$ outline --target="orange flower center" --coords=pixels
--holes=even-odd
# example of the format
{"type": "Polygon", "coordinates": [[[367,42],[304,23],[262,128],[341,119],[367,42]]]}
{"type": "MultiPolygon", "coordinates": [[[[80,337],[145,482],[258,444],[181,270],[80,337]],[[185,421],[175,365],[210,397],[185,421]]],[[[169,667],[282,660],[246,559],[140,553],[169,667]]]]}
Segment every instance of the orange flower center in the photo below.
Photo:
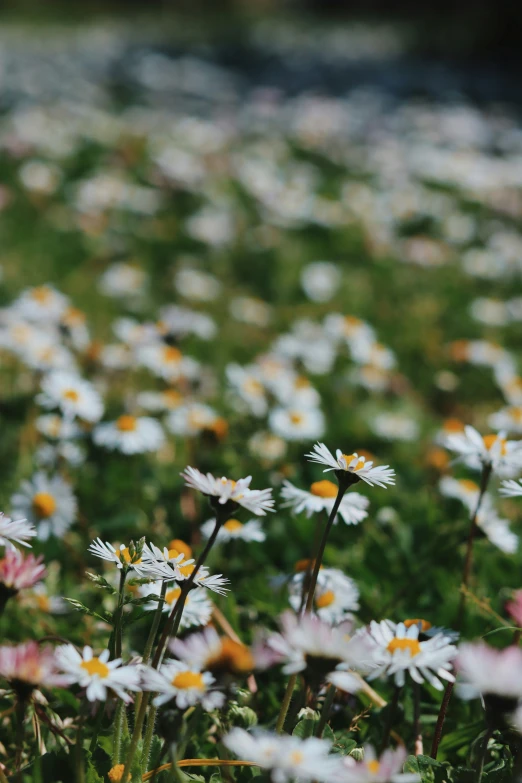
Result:
{"type": "Polygon", "coordinates": [[[51,292],[49,288],[45,286],[40,286],[33,289],[31,293],[31,297],[40,304],[44,304],[48,302],[51,297],[51,292]]]}
{"type": "Polygon", "coordinates": [[[397,650],[404,651],[409,651],[411,658],[421,653],[422,649],[417,639],[401,638],[403,639],[393,638],[387,646],[387,650],[393,655],[397,650]]]}
{"type": "Polygon", "coordinates": [[[304,759],[304,757],[303,752],[295,750],[297,751],[293,751],[290,755],[290,759],[292,763],[298,765],[302,763],[304,759]]]}
{"type": "Polygon", "coordinates": [[[301,424],[304,419],[304,417],[301,413],[294,412],[290,414],[290,420],[293,424],[297,425],[301,424]]]}
{"type": "Polygon", "coordinates": [[[482,437],[484,444],[489,452],[498,440],[500,444],[500,452],[502,456],[505,456],[507,451],[506,446],[506,439],[502,438],[495,434],[490,434],[482,437]]]}
{"type": "Polygon", "coordinates": [[[188,578],[191,575],[195,568],[195,564],[186,564],[188,565],[183,565],[179,566],[179,569],[182,575],[188,578]]]}
{"type": "Polygon", "coordinates": [[[258,395],[263,393],[263,387],[261,383],[257,379],[253,378],[247,378],[243,385],[244,391],[248,394],[258,395]]]}
{"type": "Polygon", "coordinates": [[[212,657],[207,660],[206,664],[206,668],[211,671],[227,671],[237,673],[243,673],[250,672],[254,667],[254,662],[253,657],[248,647],[227,637],[226,637],[221,639],[221,646],[219,651],[212,657]]]}
{"type": "Polygon", "coordinates": [[[243,524],[239,521],[235,519],[229,519],[224,523],[223,527],[230,532],[234,532],[240,530],[243,526],[243,524]]]}
{"type": "Polygon", "coordinates": [[[373,774],[378,774],[378,773],[380,769],[380,764],[378,760],[374,759],[374,760],[367,762],[367,767],[369,771],[373,774]]]}
{"type": "Polygon", "coordinates": [[[36,602],[38,609],[44,612],[50,612],[50,600],[48,596],[44,594],[36,594],[36,602]]]}
{"type": "Polygon", "coordinates": [[[190,546],[183,541],[179,539],[173,539],[169,544],[169,550],[176,550],[177,554],[183,554],[187,560],[192,557],[192,550],[190,546]]]}
{"type": "Polygon", "coordinates": [[[163,355],[164,361],[171,363],[176,363],[180,361],[182,357],[181,352],[176,347],[172,346],[166,346],[163,350],[163,355]]]}
{"type": "Polygon", "coordinates": [[[182,396],[177,390],[173,389],[168,389],[163,392],[164,401],[167,407],[172,408],[178,407],[182,401],[182,396]]]}
{"type": "Polygon", "coordinates": [[[50,493],[44,492],[39,492],[34,495],[32,502],[33,511],[41,518],[48,518],[53,514],[57,506],[55,498],[50,493]]]}
{"type": "Polygon", "coordinates": [[[318,609],[329,607],[335,600],[335,594],[332,590],[328,590],[316,598],[316,605],[318,609]]]}
{"type": "Polygon", "coordinates": [[[109,780],[113,783],[121,783],[125,766],[124,764],[117,764],[109,770],[108,775],[109,780]]]}
{"type": "Polygon", "coordinates": [[[100,661],[98,657],[94,657],[88,661],[83,661],[80,665],[88,674],[92,676],[96,675],[103,679],[107,677],[110,671],[108,666],[104,663],[100,661]]]}
{"type": "Polygon", "coordinates": [[[443,428],[445,432],[451,433],[462,432],[464,429],[464,425],[459,419],[455,418],[449,418],[443,421],[443,428]]]}
{"type": "Polygon", "coordinates": [[[181,690],[194,688],[201,691],[205,690],[205,684],[201,673],[186,671],[176,674],[172,681],[173,686],[181,690]]]}
{"type": "Polygon", "coordinates": [[[335,498],[338,493],[338,489],[337,485],[327,479],[323,480],[312,483],[310,490],[311,494],[324,498],[335,498]]]}
{"type": "Polygon", "coordinates": [[[433,625],[429,622],[420,618],[414,618],[412,619],[407,619],[403,621],[405,626],[408,628],[414,625],[420,624],[420,630],[425,631],[429,630],[433,625]]]}
{"type": "Polygon", "coordinates": [[[122,432],[131,432],[136,430],[137,426],[137,420],[135,416],[129,415],[121,415],[116,422],[116,428],[122,432]]]}
{"type": "Polygon", "coordinates": [[[460,486],[467,492],[476,492],[479,490],[479,486],[475,482],[470,479],[463,479],[459,480],[460,486]]]}
{"type": "Polygon", "coordinates": [[[70,388],[63,391],[62,396],[65,399],[73,402],[77,402],[79,399],[79,393],[74,389],[70,388]]]}

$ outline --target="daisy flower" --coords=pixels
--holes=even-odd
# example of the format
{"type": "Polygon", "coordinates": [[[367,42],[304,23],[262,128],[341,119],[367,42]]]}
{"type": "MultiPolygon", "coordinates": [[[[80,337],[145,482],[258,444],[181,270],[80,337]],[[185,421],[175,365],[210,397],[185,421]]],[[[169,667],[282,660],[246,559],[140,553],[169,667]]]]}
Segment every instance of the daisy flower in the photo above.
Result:
{"type": "Polygon", "coordinates": [[[160,343],[147,345],[137,350],[137,357],[138,361],[155,375],[171,383],[177,381],[181,378],[186,378],[190,380],[196,379],[200,372],[200,364],[192,358],[184,356],[177,347],[167,345],[160,343]]]}
{"type": "Polygon", "coordinates": [[[350,756],[343,756],[342,761],[342,769],[339,779],[339,783],[415,783],[421,779],[417,773],[403,773],[402,769],[407,757],[407,752],[405,746],[399,746],[394,750],[389,749],[385,751],[378,757],[374,748],[369,745],[364,745],[364,760],[357,762],[350,756]]]}
{"type": "MultiPolygon", "coordinates": [[[[320,568],[314,596],[314,610],[320,619],[330,624],[336,624],[352,618],[352,612],[359,609],[359,592],[355,581],[336,568],[320,568]]],[[[300,610],[302,604],[303,588],[303,582],[306,577],[306,568],[293,576],[289,586],[289,600],[292,607],[296,612],[300,610]]]]}
{"type": "MultiPolygon", "coordinates": [[[[338,494],[338,486],[329,480],[324,480],[312,483],[309,491],[298,489],[290,481],[284,480],[281,495],[285,501],[284,506],[292,508],[293,512],[297,514],[305,512],[308,518],[314,513],[325,511],[330,515],[338,494]]],[[[335,521],[337,522],[339,515],[347,525],[357,524],[367,517],[368,499],[355,491],[344,495],[339,506],[335,521]]]]}
{"type": "Polygon", "coordinates": [[[192,334],[204,340],[210,340],[216,335],[217,329],[215,323],[210,316],[191,309],[174,305],[168,305],[160,309],[160,320],[161,326],[166,334],[180,338],[192,334]]]}
{"type": "Polygon", "coordinates": [[[336,783],[342,770],[340,757],[330,753],[331,745],[328,741],[312,737],[301,739],[297,736],[281,735],[259,730],[250,733],[238,727],[234,727],[223,739],[224,745],[238,757],[256,763],[262,768],[271,771],[271,777],[274,783],[288,783],[293,780],[300,781],[317,781],[321,783],[336,783]]]}
{"type": "Polygon", "coordinates": [[[269,432],[260,431],[251,436],[248,442],[248,447],[251,454],[260,460],[267,463],[272,463],[283,459],[287,451],[287,444],[284,439],[269,432]]]}
{"type": "Polygon", "coordinates": [[[16,645],[6,645],[0,646],[0,678],[7,680],[14,689],[26,694],[34,689],[42,686],[51,687],[59,687],[65,685],[67,681],[58,671],[58,664],[55,652],[51,647],[43,647],[32,641],[16,645]]]}
{"type": "Polygon", "coordinates": [[[169,642],[169,649],[176,658],[201,670],[209,671],[214,674],[231,673],[237,675],[245,675],[251,672],[255,665],[254,656],[248,647],[227,637],[220,637],[214,628],[211,626],[206,628],[201,632],[192,634],[184,640],[174,639],[169,642]]]}
{"type": "Polygon", "coordinates": [[[316,408],[287,408],[279,407],[273,409],[270,414],[268,422],[271,430],[277,435],[288,441],[295,441],[312,440],[323,435],[325,428],[325,422],[324,415],[320,409],[316,408]]]}
{"type": "Polygon", "coordinates": [[[39,432],[51,440],[68,440],[76,437],[80,434],[80,430],[77,424],[69,418],[62,418],[60,415],[51,413],[39,416],[36,420],[36,426],[39,432]]]}
{"type": "Polygon", "coordinates": [[[169,413],[165,423],[168,430],[176,435],[193,437],[206,430],[208,431],[213,429],[219,417],[215,410],[209,406],[199,403],[192,402],[180,405],[169,413]]]}
{"type": "Polygon", "coordinates": [[[268,403],[265,388],[262,381],[262,374],[260,369],[254,365],[242,367],[237,364],[229,364],[226,368],[226,373],[227,379],[233,391],[240,399],[248,411],[253,415],[257,417],[261,417],[265,416],[268,410],[268,403]]]}
{"type": "Polygon", "coordinates": [[[44,541],[51,535],[62,537],[75,520],[77,511],[77,502],[68,483],[58,475],[48,478],[43,472],[38,472],[30,480],[26,480],[21,483],[19,491],[12,496],[11,501],[13,515],[26,517],[28,521],[36,526],[38,539],[44,541]]]}
{"type": "Polygon", "coordinates": [[[107,699],[107,691],[111,690],[127,704],[132,700],[127,691],[140,691],[140,675],[137,666],[121,666],[121,659],[109,660],[110,654],[108,650],[104,650],[98,657],[94,656],[92,648],[88,646],[84,647],[81,654],[72,644],[60,645],[56,650],[56,658],[59,666],[66,676],[70,685],[76,683],[86,690],[86,696],[89,701],[103,701],[107,699]]]}
{"type": "Polygon", "coordinates": [[[31,546],[27,541],[38,534],[33,524],[25,519],[14,520],[0,512],[0,546],[10,547],[15,543],[30,548],[31,546]]]}
{"type": "Polygon", "coordinates": [[[489,425],[494,429],[513,433],[517,435],[522,435],[522,406],[518,406],[508,406],[491,415],[488,420],[489,425]]]}
{"type": "Polygon", "coordinates": [[[215,498],[217,503],[222,506],[228,503],[241,506],[257,516],[264,516],[269,511],[274,511],[274,501],[271,495],[272,489],[250,490],[251,476],[235,481],[225,477],[215,478],[211,473],[203,474],[198,470],[189,466],[182,475],[187,485],[199,491],[205,495],[215,498]]]}
{"type": "MultiPolygon", "coordinates": [[[[145,544],[142,553],[142,562],[134,564],[135,570],[142,576],[169,582],[174,580],[182,582],[191,576],[195,568],[195,559],[186,559],[184,554],[175,549],[169,549],[165,547],[161,549],[153,544],[145,544]]],[[[220,574],[216,575],[210,575],[208,570],[205,566],[201,566],[193,580],[194,585],[203,587],[222,595],[226,595],[228,580],[220,574]]]]}
{"type": "MultiPolygon", "coordinates": [[[[217,536],[217,542],[225,543],[231,540],[241,540],[249,542],[264,542],[266,535],[262,529],[260,520],[252,519],[245,523],[242,523],[236,519],[231,518],[224,523],[220,529],[217,536]]],[[[201,527],[201,531],[204,537],[208,539],[214,530],[215,524],[215,519],[208,519],[201,527]]]]}
{"type": "Polygon", "coordinates": [[[37,559],[31,554],[25,557],[19,550],[12,548],[6,550],[4,557],[0,561],[0,593],[6,593],[8,597],[15,594],[20,590],[32,587],[46,576],[46,568],[43,564],[43,559],[40,555],[37,559]]]}
{"type": "Polygon", "coordinates": [[[42,392],[35,398],[39,404],[48,409],[59,408],[65,417],[72,419],[76,417],[89,422],[97,422],[103,415],[103,403],[100,396],[91,383],[74,374],[61,371],[56,371],[48,374],[43,378],[41,385],[42,392]]]}
{"type": "MultiPolygon", "coordinates": [[[[182,629],[197,626],[207,625],[211,620],[213,608],[212,602],[207,598],[207,591],[200,586],[189,592],[184,604],[180,627],[182,629]]],[[[181,594],[181,587],[175,583],[167,586],[162,611],[169,614],[181,594]]],[[[159,581],[140,586],[138,592],[141,597],[154,596],[160,596],[163,582],[159,581]]],[[[156,601],[151,601],[143,606],[146,611],[155,611],[158,605],[156,601]]]]}
{"type": "Polygon", "coordinates": [[[370,675],[369,679],[387,675],[393,677],[397,686],[402,687],[405,682],[405,676],[408,672],[413,680],[420,684],[425,680],[438,690],[442,690],[443,686],[439,678],[453,682],[454,677],[451,671],[453,661],[457,653],[457,649],[443,633],[438,634],[425,641],[419,641],[420,628],[418,624],[414,624],[407,628],[404,623],[395,624],[387,619],[379,623],[372,621],[367,632],[376,643],[375,660],[377,667],[370,675]]]}
{"type": "Polygon", "coordinates": [[[489,695],[509,699],[518,700],[522,698],[522,650],[513,645],[501,650],[493,648],[482,642],[460,644],[455,666],[459,676],[459,694],[464,698],[470,698],[489,695]]]}
{"type": "Polygon", "coordinates": [[[499,494],[504,497],[517,497],[522,496],[522,480],[514,480],[512,479],[503,481],[500,489],[499,494]]]}
{"type": "Polygon", "coordinates": [[[62,294],[49,284],[34,287],[25,290],[13,304],[13,310],[21,316],[31,322],[57,322],[61,317],[68,305],[68,298],[62,294]]]}
{"type": "Polygon", "coordinates": [[[298,616],[288,610],[280,617],[281,633],[270,634],[265,642],[264,648],[258,648],[257,659],[260,665],[278,663],[283,663],[283,672],[288,675],[307,670],[309,675],[322,681],[326,675],[339,667],[368,671],[374,666],[373,653],[373,640],[363,633],[359,633],[350,638],[351,623],[347,623],[342,626],[333,627],[316,616],[308,613],[298,616]]]}
{"type": "Polygon", "coordinates": [[[468,467],[478,470],[488,467],[499,476],[509,478],[522,470],[522,442],[506,440],[504,432],[482,436],[472,426],[466,426],[463,433],[457,433],[449,435],[446,440],[446,447],[459,455],[458,459],[463,461],[468,467]]]}
{"type": "Polygon", "coordinates": [[[352,483],[362,479],[371,486],[375,485],[380,486],[385,488],[386,484],[395,485],[395,471],[386,465],[374,467],[372,461],[366,461],[365,457],[360,456],[356,453],[348,455],[344,454],[340,449],[337,449],[335,458],[327,447],[322,443],[317,443],[312,452],[306,455],[309,460],[316,463],[328,465],[324,472],[332,470],[351,474],[352,483]]]}
{"type": "Polygon", "coordinates": [[[154,419],[150,417],[139,417],[126,414],[119,416],[115,422],[105,422],[97,425],[93,432],[93,443],[111,450],[116,450],[128,455],[138,454],[158,451],[163,445],[165,441],[165,436],[161,425],[154,419]]]}
{"type": "Polygon", "coordinates": [[[104,295],[115,298],[122,298],[133,297],[142,293],[147,284],[148,279],[145,271],[137,265],[123,262],[117,262],[108,267],[101,277],[99,283],[100,290],[104,295]]]}
{"type": "MultiPolygon", "coordinates": [[[[157,413],[174,410],[183,404],[183,397],[180,392],[173,388],[169,388],[163,391],[145,391],[138,394],[136,399],[137,405],[151,412],[157,413]]],[[[168,421],[166,426],[169,426],[168,421]]]]}
{"type": "Polygon", "coordinates": [[[139,542],[137,548],[132,541],[128,546],[121,544],[118,549],[108,542],[104,542],[98,537],[88,546],[88,551],[95,556],[110,562],[115,563],[118,569],[125,569],[141,563],[141,553],[142,547],[139,542]]]}
{"type": "Polygon", "coordinates": [[[154,706],[160,706],[174,699],[177,707],[182,710],[199,703],[208,711],[221,707],[225,700],[224,694],[211,688],[215,680],[210,672],[200,671],[193,666],[188,666],[185,662],[172,660],[164,663],[158,670],[147,667],[143,667],[141,674],[141,683],[143,690],[155,692],[158,694],[153,701],[154,706]]]}

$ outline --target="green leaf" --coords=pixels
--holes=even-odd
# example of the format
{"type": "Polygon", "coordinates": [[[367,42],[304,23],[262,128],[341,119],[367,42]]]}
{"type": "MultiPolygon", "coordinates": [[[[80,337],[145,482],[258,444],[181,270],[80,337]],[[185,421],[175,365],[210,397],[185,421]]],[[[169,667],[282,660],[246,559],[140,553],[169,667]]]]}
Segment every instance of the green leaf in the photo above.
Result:
{"type": "Polygon", "coordinates": [[[103,616],[95,612],[87,607],[82,603],[76,599],[68,598],[64,598],[64,600],[71,604],[76,610],[83,614],[93,617],[102,621],[105,623],[111,624],[111,616],[107,615],[103,616]]]}
{"type": "MultiPolygon", "coordinates": [[[[297,723],[292,733],[295,736],[297,736],[303,739],[314,736],[316,732],[319,721],[309,718],[305,718],[297,723]]],[[[327,725],[326,725],[323,732],[323,738],[333,742],[335,741],[335,736],[331,728],[327,725]]]]}

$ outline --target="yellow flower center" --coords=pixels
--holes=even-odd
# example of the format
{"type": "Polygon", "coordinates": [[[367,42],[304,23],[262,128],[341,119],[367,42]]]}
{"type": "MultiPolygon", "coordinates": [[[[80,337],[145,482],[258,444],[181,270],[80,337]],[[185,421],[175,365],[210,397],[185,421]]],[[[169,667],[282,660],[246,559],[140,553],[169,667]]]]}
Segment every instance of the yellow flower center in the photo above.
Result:
{"type": "Polygon", "coordinates": [[[335,600],[335,594],[332,590],[328,590],[316,598],[316,605],[318,609],[329,607],[335,600]]]}
{"type": "Polygon", "coordinates": [[[290,420],[293,424],[297,425],[301,424],[304,419],[304,417],[301,413],[294,412],[290,414],[290,420]]]}
{"type": "Polygon", "coordinates": [[[393,638],[387,646],[387,650],[393,655],[397,650],[404,651],[409,651],[411,658],[421,653],[422,649],[417,639],[401,638],[403,639],[393,638]]]}
{"type": "Polygon", "coordinates": [[[205,690],[205,685],[202,674],[200,673],[188,671],[178,673],[173,679],[172,684],[173,686],[181,690],[194,688],[201,691],[205,690]]]}
{"type": "Polygon", "coordinates": [[[297,751],[293,751],[290,755],[290,759],[293,764],[298,765],[302,763],[304,759],[304,757],[303,752],[295,750],[297,751]]]}
{"type": "Polygon", "coordinates": [[[137,426],[137,420],[135,416],[129,415],[121,415],[116,422],[116,428],[122,432],[131,432],[136,430],[137,426]]]}
{"type": "Polygon", "coordinates": [[[195,568],[195,564],[186,564],[188,565],[184,565],[178,566],[180,571],[183,576],[188,577],[191,575],[195,568]]]}
{"type": "Polygon", "coordinates": [[[506,439],[502,438],[495,434],[490,434],[483,437],[483,441],[486,448],[490,451],[497,441],[500,443],[500,455],[505,456],[507,452],[506,443],[506,439]]]}
{"type": "Polygon", "coordinates": [[[32,502],[32,506],[35,514],[41,518],[48,518],[53,514],[57,506],[55,498],[50,493],[44,492],[39,492],[34,495],[32,502]]]}
{"type": "Polygon", "coordinates": [[[85,322],[86,318],[85,314],[80,310],[73,307],[69,307],[66,311],[62,319],[65,324],[69,326],[79,325],[85,322]]]}
{"type": "Polygon", "coordinates": [[[224,523],[223,527],[230,532],[234,532],[240,530],[243,526],[243,524],[239,521],[235,519],[229,519],[224,523]]]}
{"type": "Polygon", "coordinates": [[[380,769],[380,764],[378,760],[374,759],[374,760],[367,762],[367,767],[369,771],[373,774],[378,774],[378,773],[380,769]]]}
{"type": "Polygon", "coordinates": [[[79,399],[79,393],[74,389],[70,388],[63,391],[62,396],[65,399],[73,402],[77,402],[79,399]]]}
{"type": "Polygon", "coordinates": [[[166,591],[165,600],[168,605],[173,604],[178,598],[181,592],[181,588],[177,587],[166,591]]]}
{"type": "Polygon", "coordinates": [[[98,657],[94,657],[88,661],[83,661],[80,665],[88,674],[92,676],[96,675],[103,679],[104,679],[108,676],[110,671],[108,666],[104,663],[100,661],[98,657]]]}
{"type": "Polygon", "coordinates": [[[36,597],[36,602],[38,609],[44,612],[50,612],[50,600],[48,596],[44,594],[37,594],[36,597]]]}
{"type": "Polygon", "coordinates": [[[182,357],[180,350],[173,346],[166,346],[163,350],[163,357],[165,362],[172,363],[176,363],[180,361],[182,357]]]}
{"type": "Polygon", "coordinates": [[[515,422],[520,423],[522,422],[522,407],[518,406],[519,407],[513,407],[509,409],[510,414],[515,422]]]}
{"type": "Polygon", "coordinates": [[[414,625],[420,625],[420,630],[424,632],[428,630],[432,627],[431,623],[423,619],[419,618],[415,618],[411,619],[407,619],[403,621],[405,626],[408,628],[414,625]]]}
{"type": "Polygon", "coordinates": [[[132,563],[137,564],[141,563],[141,558],[136,559],[132,560],[128,546],[124,548],[119,551],[120,559],[123,555],[124,562],[128,564],[132,563]]]}
{"type": "Polygon", "coordinates": [[[363,468],[365,464],[365,458],[358,455],[354,453],[355,454],[348,455],[342,454],[348,466],[352,460],[357,459],[357,463],[350,469],[353,471],[357,471],[363,468]]]}
{"type": "Polygon", "coordinates": [[[264,390],[262,385],[259,381],[254,378],[247,378],[243,385],[244,391],[248,394],[258,395],[262,394],[264,390]]]}
{"type": "Polygon", "coordinates": [[[324,498],[335,498],[338,493],[338,489],[337,485],[330,481],[325,479],[325,480],[318,481],[311,484],[310,490],[311,494],[324,498]]]}
{"type": "Polygon", "coordinates": [[[50,289],[46,286],[40,286],[34,288],[31,293],[31,297],[40,304],[44,304],[48,302],[51,297],[51,293],[50,289]]]}
{"type": "Polygon", "coordinates": [[[353,316],[345,316],[344,319],[345,333],[350,334],[357,328],[359,328],[362,324],[361,320],[353,316]]]}

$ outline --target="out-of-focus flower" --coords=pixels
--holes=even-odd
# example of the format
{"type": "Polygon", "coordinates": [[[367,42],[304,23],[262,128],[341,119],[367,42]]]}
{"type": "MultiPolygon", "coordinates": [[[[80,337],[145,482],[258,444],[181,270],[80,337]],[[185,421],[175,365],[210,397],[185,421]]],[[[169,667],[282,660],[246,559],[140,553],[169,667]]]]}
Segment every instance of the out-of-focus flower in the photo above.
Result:
{"type": "Polygon", "coordinates": [[[96,422],[103,416],[103,403],[101,397],[92,384],[76,375],[64,372],[53,372],[45,376],[41,383],[42,393],[35,398],[39,404],[46,408],[60,408],[64,416],[70,419],[77,417],[89,422],[96,422]]]}
{"type": "MultiPolygon", "coordinates": [[[[252,519],[243,524],[239,520],[231,518],[224,523],[220,529],[216,541],[224,543],[233,540],[242,540],[248,542],[264,542],[266,535],[262,529],[260,520],[252,519]]],[[[209,518],[201,527],[202,534],[208,539],[211,535],[215,525],[215,521],[209,518]]]]}
{"type": "Polygon", "coordinates": [[[177,639],[170,641],[169,646],[171,653],[184,662],[193,666],[199,670],[209,671],[217,676],[222,674],[245,675],[251,672],[255,665],[255,661],[251,650],[245,645],[226,637],[220,637],[214,628],[210,626],[199,633],[192,634],[183,640],[177,639]]]}
{"type": "Polygon", "coordinates": [[[28,542],[31,538],[37,535],[37,531],[32,523],[25,519],[14,520],[0,512],[0,546],[10,547],[15,543],[27,547],[31,546],[28,542]]]}
{"type": "Polygon", "coordinates": [[[325,428],[325,420],[322,411],[317,408],[285,408],[279,407],[272,410],[269,417],[269,426],[275,434],[287,441],[297,441],[312,440],[324,434],[325,428]]]}
{"type": "Polygon", "coordinates": [[[307,297],[314,302],[327,302],[333,297],[339,285],[341,277],[339,269],[334,263],[324,262],[313,262],[304,267],[301,273],[301,285],[307,297]]]}
{"type": "Polygon", "coordinates": [[[16,594],[21,590],[33,587],[45,577],[46,573],[46,569],[41,556],[36,558],[31,554],[24,556],[18,549],[7,549],[4,556],[0,561],[0,601],[3,593],[6,598],[16,594]]]}
{"type": "Polygon", "coordinates": [[[8,645],[0,646],[0,677],[6,680],[15,690],[25,694],[38,687],[59,687],[64,685],[67,680],[58,672],[58,664],[55,652],[49,647],[42,647],[32,640],[25,643],[12,646],[8,645]]]}
{"type": "Polygon", "coordinates": [[[165,436],[161,425],[154,419],[150,417],[138,417],[124,413],[115,422],[106,422],[98,424],[93,432],[93,440],[95,444],[111,450],[116,450],[128,455],[159,451],[165,441],[165,436]]]}
{"type": "Polygon", "coordinates": [[[219,296],[221,289],[221,285],[218,279],[212,275],[187,267],[177,271],[175,275],[175,286],[178,292],[186,298],[196,301],[211,301],[215,299],[219,296]]]}
{"type": "Polygon", "coordinates": [[[42,472],[38,472],[29,480],[22,481],[19,491],[12,496],[11,503],[13,514],[27,517],[28,521],[36,526],[38,538],[43,541],[47,540],[51,535],[62,537],[75,520],[77,512],[77,502],[69,484],[58,475],[49,478],[42,472]]]}
{"type": "Polygon", "coordinates": [[[147,276],[144,270],[136,264],[120,262],[111,265],[104,273],[100,279],[99,284],[100,291],[107,296],[115,298],[122,298],[133,297],[142,294],[148,282],[147,276]]]}
{"type": "Polygon", "coordinates": [[[369,745],[364,745],[364,757],[362,761],[356,761],[350,756],[343,756],[342,761],[342,770],[339,776],[339,783],[415,783],[421,779],[417,773],[402,773],[403,766],[407,756],[406,747],[400,746],[393,750],[389,749],[385,751],[378,757],[374,748],[369,745]]]}
{"type": "Polygon", "coordinates": [[[506,440],[505,433],[500,432],[496,434],[481,436],[472,426],[466,426],[463,434],[459,433],[447,435],[446,444],[448,449],[458,454],[460,458],[468,467],[479,470],[484,467],[488,467],[500,476],[511,477],[522,470],[522,442],[506,440]]]}
{"type": "MultiPolygon", "coordinates": [[[[324,480],[312,483],[309,491],[300,489],[287,480],[283,481],[282,496],[285,501],[285,506],[289,506],[297,514],[305,512],[308,517],[323,510],[331,514],[339,489],[332,481],[324,480]]],[[[356,492],[345,493],[336,515],[341,517],[346,524],[357,524],[367,517],[368,499],[356,492]]]]}

